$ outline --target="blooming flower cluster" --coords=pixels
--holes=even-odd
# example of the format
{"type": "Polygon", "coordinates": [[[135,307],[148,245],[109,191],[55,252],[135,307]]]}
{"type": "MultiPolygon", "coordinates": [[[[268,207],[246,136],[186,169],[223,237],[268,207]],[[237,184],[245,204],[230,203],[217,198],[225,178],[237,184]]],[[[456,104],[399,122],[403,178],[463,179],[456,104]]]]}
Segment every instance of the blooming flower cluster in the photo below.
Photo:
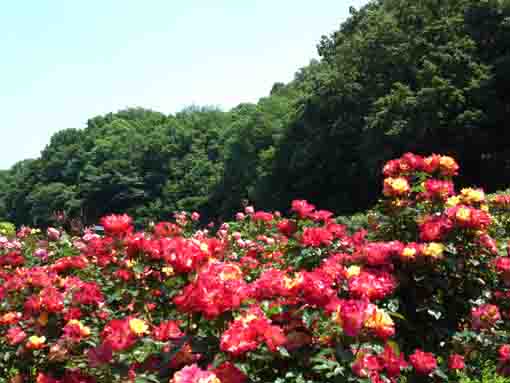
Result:
{"type": "Polygon", "coordinates": [[[481,188],[455,188],[452,177],[460,171],[453,157],[436,155],[425,157],[408,153],[384,165],[383,197],[369,213],[363,228],[338,220],[331,211],[321,210],[305,200],[293,200],[287,218],[278,212],[259,211],[250,205],[237,214],[234,222],[198,229],[199,213],[176,212],[173,220],[156,223],[145,231],[136,231],[131,216],[111,214],[101,219],[104,236],[87,229],[78,237],[72,237],[58,226],[39,230],[25,227],[0,237],[0,381],[50,383],[160,381],[170,383],[244,383],[250,380],[264,382],[293,377],[301,381],[326,382],[336,379],[365,382],[396,382],[404,375],[410,381],[457,379],[461,373],[479,374],[483,359],[493,360],[499,374],[510,375],[510,317],[509,196],[487,196],[481,188]]]}
{"type": "Polygon", "coordinates": [[[220,346],[222,350],[232,355],[238,356],[257,348],[261,342],[264,342],[271,351],[276,351],[278,347],[284,345],[286,341],[283,331],[280,327],[271,324],[271,322],[264,314],[259,307],[253,306],[246,311],[242,316],[231,323],[229,328],[225,331],[221,337],[221,342],[220,346]]]}

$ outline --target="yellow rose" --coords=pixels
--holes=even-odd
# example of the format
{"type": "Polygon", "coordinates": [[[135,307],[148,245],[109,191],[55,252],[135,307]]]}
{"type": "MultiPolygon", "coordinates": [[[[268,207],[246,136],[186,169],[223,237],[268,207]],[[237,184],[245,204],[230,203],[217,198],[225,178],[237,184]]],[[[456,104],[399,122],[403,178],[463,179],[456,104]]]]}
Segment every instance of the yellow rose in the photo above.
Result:
{"type": "Polygon", "coordinates": [[[28,343],[27,341],[26,347],[30,349],[38,349],[42,347],[46,341],[46,337],[42,336],[33,335],[28,338],[28,343]]]}
{"type": "Polygon", "coordinates": [[[458,209],[455,216],[458,220],[463,222],[467,222],[470,220],[471,216],[471,212],[469,209],[462,207],[458,209]]]}
{"type": "Polygon", "coordinates": [[[361,271],[361,267],[357,265],[351,265],[346,271],[347,278],[351,278],[351,277],[359,275],[361,271]]]}
{"type": "Polygon", "coordinates": [[[456,162],[455,161],[452,157],[448,156],[441,156],[439,162],[440,166],[447,168],[451,168],[455,166],[456,162]]]}
{"type": "Polygon", "coordinates": [[[390,327],[394,325],[394,323],[392,319],[387,312],[382,309],[376,307],[373,312],[368,318],[365,322],[365,327],[374,329],[379,328],[386,327],[390,327]]]}
{"type": "Polygon", "coordinates": [[[136,335],[141,335],[147,332],[149,328],[145,321],[140,319],[134,318],[129,320],[129,326],[131,331],[136,335]]]}
{"type": "Polygon", "coordinates": [[[415,248],[409,247],[405,247],[402,252],[402,256],[408,258],[414,258],[416,254],[417,250],[415,248]]]}
{"type": "Polygon", "coordinates": [[[467,203],[477,203],[481,202],[485,200],[485,194],[482,190],[470,188],[465,188],[461,190],[462,199],[467,203]]]}
{"type": "Polygon", "coordinates": [[[393,189],[397,191],[401,194],[402,194],[408,191],[409,189],[409,185],[407,181],[403,178],[397,178],[393,180],[392,185],[393,189]]]}
{"type": "Polygon", "coordinates": [[[443,244],[434,242],[432,242],[424,246],[423,253],[424,255],[429,256],[436,259],[442,258],[445,247],[443,244]]]}
{"type": "Polygon", "coordinates": [[[459,204],[460,204],[461,200],[459,196],[452,196],[447,199],[446,204],[447,207],[453,207],[459,204]]]}

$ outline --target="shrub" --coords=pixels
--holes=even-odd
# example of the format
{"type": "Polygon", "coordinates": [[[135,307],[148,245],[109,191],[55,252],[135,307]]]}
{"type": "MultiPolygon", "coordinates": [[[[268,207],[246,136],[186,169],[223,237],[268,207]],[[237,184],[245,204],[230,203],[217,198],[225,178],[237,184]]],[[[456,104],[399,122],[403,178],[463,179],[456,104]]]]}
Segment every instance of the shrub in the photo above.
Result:
{"type": "Polygon", "coordinates": [[[225,383],[258,382],[372,382],[469,381],[510,375],[510,351],[508,327],[510,288],[510,259],[507,255],[510,197],[505,194],[488,196],[478,187],[456,191],[452,179],[460,169],[452,157],[435,155],[422,157],[408,153],[384,166],[383,198],[369,213],[349,219],[335,219],[332,212],[320,210],[305,200],[294,201],[287,219],[277,212],[261,212],[250,206],[237,214],[234,222],[222,224],[216,231],[195,228],[198,214],[176,213],[174,222],[158,222],[145,231],[134,231],[133,219],[125,214],[103,217],[104,236],[87,229],[80,237],[72,237],[60,228],[48,228],[45,232],[25,227],[0,242],[0,380],[14,382],[35,381],[39,383],[112,382],[225,383]]]}
{"type": "Polygon", "coordinates": [[[16,230],[15,225],[9,222],[0,222],[0,235],[7,236],[13,236],[16,234],[16,230]]]}
{"type": "Polygon", "coordinates": [[[490,362],[486,362],[482,369],[481,376],[477,377],[470,377],[465,374],[460,374],[460,383],[508,383],[510,382],[510,378],[499,375],[496,371],[496,366],[490,362]]]}

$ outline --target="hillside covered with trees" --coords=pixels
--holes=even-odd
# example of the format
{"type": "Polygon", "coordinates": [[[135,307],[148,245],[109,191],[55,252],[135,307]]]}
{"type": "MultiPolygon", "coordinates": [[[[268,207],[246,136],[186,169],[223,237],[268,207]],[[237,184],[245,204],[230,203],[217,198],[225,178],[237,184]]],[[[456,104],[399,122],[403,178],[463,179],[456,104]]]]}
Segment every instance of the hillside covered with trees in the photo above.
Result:
{"type": "Polygon", "coordinates": [[[212,108],[191,107],[171,116],[143,109],[131,109],[91,118],[84,129],[66,129],[55,134],[39,158],[22,161],[0,174],[0,218],[18,224],[49,225],[58,210],[89,225],[105,214],[125,212],[143,221],[166,219],[176,210],[194,210],[200,212],[205,221],[214,218],[229,218],[246,199],[263,209],[285,209],[293,199],[307,199],[324,208],[347,214],[368,208],[381,191],[369,185],[379,185],[379,169],[384,162],[405,152],[450,154],[464,164],[459,185],[477,184],[492,192],[510,184],[510,132],[506,127],[510,112],[510,0],[378,0],[359,10],[351,10],[351,17],[329,36],[324,36],[317,45],[320,59],[299,70],[291,83],[276,83],[270,93],[256,104],[242,104],[226,112],[212,108]]]}

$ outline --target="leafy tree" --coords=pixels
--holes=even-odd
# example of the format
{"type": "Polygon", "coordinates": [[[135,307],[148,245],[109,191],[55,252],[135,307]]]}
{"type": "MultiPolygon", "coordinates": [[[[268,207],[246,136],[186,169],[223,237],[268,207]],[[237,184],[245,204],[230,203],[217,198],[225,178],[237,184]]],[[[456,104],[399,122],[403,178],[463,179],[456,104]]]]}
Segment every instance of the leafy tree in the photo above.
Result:
{"type": "Polygon", "coordinates": [[[299,69],[290,83],[275,83],[267,96],[252,104],[241,104],[227,112],[209,107],[189,107],[172,116],[141,108],[132,108],[91,118],[84,130],[68,129],[55,133],[39,158],[20,162],[0,175],[0,217],[18,224],[49,223],[52,209],[63,209],[71,216],[91,225],[102,215],[113,212],[129,212],[143,222],[168,218],[177,210],[198,210],[205,221],[218,217],[229,218],[246,199],[263,209],[285,209],[293,198],[307,199],[322,207],[345,214],[361,211],[372,205],[379,191],[369,185],[379,185],[377,169],[387,160],[408,151],[419,153],[441,152],[451,154],[464,164],[459,185],[478,183],[490,192],[510,184],[510,131],[504,127],[510,116],[510,0],[373,0],[359,10],[351,8],[351,16],[335,31],[321,38],[317,47],[320,58],[299,69]]]}

